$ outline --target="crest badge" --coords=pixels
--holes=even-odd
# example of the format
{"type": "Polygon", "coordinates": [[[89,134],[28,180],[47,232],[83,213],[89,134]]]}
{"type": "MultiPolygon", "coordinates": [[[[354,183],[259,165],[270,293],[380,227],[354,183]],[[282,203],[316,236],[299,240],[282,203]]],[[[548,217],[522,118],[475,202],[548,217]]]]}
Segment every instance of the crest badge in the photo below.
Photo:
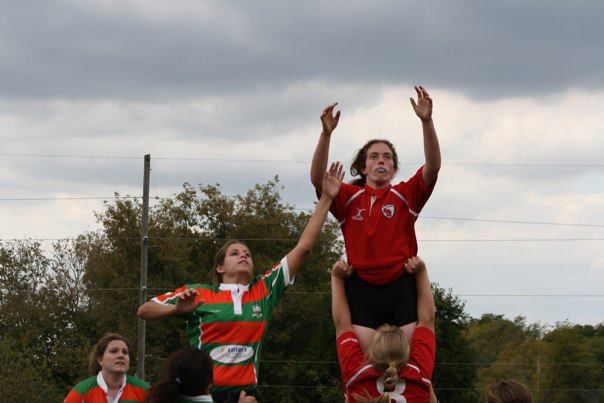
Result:
{"type": "Polygon", "coordinates": [[[382,210],[383,215],[387,218],[391,218],[393,217],[395,212],[395,208],[393,204],[385,204],[387,205],[383,205],[381,210],[382,210]]]}
{"type": "Polygon", "coordinates": [[[257,318],[262,317],[261,308],[258,304],[257,304],[252,307],[252,316],[257,318]]]}

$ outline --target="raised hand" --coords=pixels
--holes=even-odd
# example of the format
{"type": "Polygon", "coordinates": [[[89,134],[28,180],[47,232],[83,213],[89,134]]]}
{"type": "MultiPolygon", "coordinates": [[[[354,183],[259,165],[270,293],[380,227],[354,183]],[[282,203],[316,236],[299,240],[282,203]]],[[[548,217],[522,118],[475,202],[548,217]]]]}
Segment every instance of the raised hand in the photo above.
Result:
{"type": "Polygon", "coordinates": [[[333,115],[333,111],[338,102],[330,105],[325,108],[321,114],[320,118],[322,123],[323,129],[323,133],[329,136],[332,132],[337,126],[339,121],[340,115],[340,111],[336,112],[335,116],[333,115]]]}
{"type": "Polygon", "coordinates": [[[175,306],[175,312],[178,314],[185,314],[193,312],[196,308],[204,303],[204,300],[199,301],[195,301],[195,297],[196,298],[198,294],[197,290],[187,289],[181,294],[180,294],[175,306]]]}
{"type": "Polygon", "coordinates": [[[322,184],[322,193],[332,199],[336,197],[338,193],[343,179],[345,174],[343,166],[340,162],[333,162],[328,171],[325,172],[322,184]]]}
{"type": "Polygon", "coordinates": [[[342,260],[339,260],[333,265],[331,273],[332,275],[343,279],[351,276],[353,271],[352,267],[348,265],[348,263],[342,260]]]}
{"type": "Polygon", "coordinates": [[[417,274],[423,272],[426,268],[426,266],[423,260],[417,256],[413,256],[413,257],[408,258],[404,265],[405,270],[409,273],[413,274],[417,274]]]}
{"type": "Polygon", "coordinates": [[[426,90],[421,86],[414,86],[418,96],[417,103],[411,96],[410,100],[413,108],[416,114],[421,120],[426,122],[431,120],[432,116],[433,102],[426,90]]]}

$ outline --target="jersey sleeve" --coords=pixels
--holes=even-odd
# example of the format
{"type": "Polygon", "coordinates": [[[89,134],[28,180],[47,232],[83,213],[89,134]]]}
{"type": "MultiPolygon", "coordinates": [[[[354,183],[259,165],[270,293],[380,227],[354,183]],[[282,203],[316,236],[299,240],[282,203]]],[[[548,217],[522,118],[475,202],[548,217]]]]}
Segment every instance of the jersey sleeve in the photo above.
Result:
{"type": "MultiPolygon", "coordinates": [[[[184,291],[188,289],[192,289],[196,288],[195,285],[185,285],[171,292],[163,293],[165,294],[158,295],[152,299],[152,301],[160,304],[167,305],[175,305],[179,297],[184,291]]],[[[187,317],[193,314],[184,314],[176,316],[183,317],[187,317]]],[[[196,300],[201,299],[201,295],[197,295],[196,300]]]]}
{"type": "Polygon", "coordinates": [[[343,332],[337,340],[337,352],[341,370],[342,383],[345,387],[350,380],[363,368],[365,361],[365,356],[362,351],[357,335],[352,331],[347,332],[343,332]]]}
{"type": "Polygon", "coordinates": [[[409,362],[419,368],[421,374],[431,380],[435,361],[436,345],[435,334],[429,328],[419,326],[415,331],[412,340],[410,356],[409,362]]]}
{"type": "Polygon", "coordinates": [[[83,396],[82,396],[75,390],[71,390],[67,396],[64,400],[64,403],[81,403],[83,400],[83,396]]]}
{"type": "Polygon", "coordinates": [[[288,268],[287,256],[281,259],[280,263],[276,265],[270,270],[261,275],[260,279],[264,284],[268,291],[268,300],[271,305],[275,306],[287,288],[294,283],[295,278],[290,278],[289,267],[288,268]]]}
{"type": "Polygon", "coordinates": [[[357,191],[361,189],[360,187],[352,185],[346,183],[342,183],[340,187],[339,191],[336,197],[332,202],[330,210],[334,217],[341,223],[345,218],[345,211],[347,202],[357,191]]]}
{"type": "MultiPolygon", "coordinates": [[[[422,166],[417,171],[405,184],[403,192],[409,204],[409,208],[413,211],[414,215],[419,214],[431,195],[436,183],[436,181],[429,188],[425,183],[422,172],[424,167],[422,166]]],[[[403,183],[399,184],[403,186],[403,183]]]]}

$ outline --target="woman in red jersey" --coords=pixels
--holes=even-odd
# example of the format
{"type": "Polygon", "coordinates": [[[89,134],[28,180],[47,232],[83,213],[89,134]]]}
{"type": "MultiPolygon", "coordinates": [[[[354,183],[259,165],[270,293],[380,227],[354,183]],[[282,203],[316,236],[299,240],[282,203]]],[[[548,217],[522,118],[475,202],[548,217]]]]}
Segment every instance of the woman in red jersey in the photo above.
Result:
{"type": "Polygon", "coordinates": [[[205,350],[213,360],[213,380],[212,397],[217,402],[238,402],[242,390],[249,395],[257,395],[256,388],[258,380],[260,350],[275,307],[288,286],[292,284],[297,271],[312,248],[321,230],[333,199],[338,193],[344,174],[342,164],[334,163],[324,175],[322,185],[323,193],[296,246],[273,268],[260,275],[253,276],[254,268],[250,250],[244,243],[235,240],[225,243],[216,255],[214,268],[220,280],[220,285],[188,284],[174,291],[156,297],[139,308],[138,315],[143,318],[153,320],[172,315],[179,315],[187,320],[187,332],[190,346],[205,350]]]}
{"type": "Polygon", "coordinates": [[[341,368],[342,382],[348,402],[389,402],[427,403],[431,401],[431,379],[434,366],[436,345],[434,330],[435,306],[430,283],[424,262],[418,257],[412,257],[405,264],[405,270],[415,274],[417,289],[417,307],[418,325],[410,342],[400,329],[390,325],[383,325],[375,331],[365,355],[357,336],[353,330],[349,308],[344,287],[344,278],[352,273],[349,266],[341,261],[335,264],[332,271],[332,313],[336,332],[338,357],[341,368]]]}
{"type": "MultiPolygon", "coordinates": [[[[432,193],[441,164],[440,149],[432,118],[433,101],[422,86],[415,88],[418,97],[417,102],[411,97],[411,104],[422,125],[425,163],[409,180],[395,184],[391,183],[399,169],[397,152],[389,140],[378,139],[367,142],[357,153],[351,166],[352,176],[360,175],[360,179],[349,184],[343,184],[331,207],[332,213],[340,223],[345,242],[348,263],[354,268],[354,274],[346,282],[346,292],[350,306],[353,326],[364,348],[368,345],[375,330],[383,324],[390,324],[401,328],[410,340],[416,325],[416,292],[414,276],[404,273],[403,267],[407,259],[417,254],[417,243],[414,226],[418,215],[432,193]]],[[[313,156],[311,171],[311,180],[319,196],[322,192],[320,176],[327,163],[331,134],[338,124],[340,112],[334,113],[335,103],[323,110],[321,117],[323,129],[313,156]]]]}
{"type": "Polygon", "coordinates": [[[70,392],[64,401],[66,403],[98,403],[143,402],[149,387],[147,383],[135,377],[126,374],[130,366],[129,345],[125,338],[117,334],[106,334],[94,347],[90,355],[90,370],[93,376],[77,384],[70,392]]]}

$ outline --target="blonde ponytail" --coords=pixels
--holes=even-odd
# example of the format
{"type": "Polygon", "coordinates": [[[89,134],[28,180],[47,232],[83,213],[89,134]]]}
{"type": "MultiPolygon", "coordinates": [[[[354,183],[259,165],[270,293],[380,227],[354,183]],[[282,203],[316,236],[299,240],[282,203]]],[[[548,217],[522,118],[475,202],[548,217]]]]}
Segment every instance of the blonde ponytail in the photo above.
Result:
{"type": "Polygon", "coordinates": [[[390,399],[390,391],[394,389],[399,379],[398,374],[400,370],[407,362],[409,358],[410,349],[408,340],[399,328],[391,325],[382,325],[375,333],[368,350],[368,355],[369,363],[373,365],[378,371],[383,372],[384,393],[378,397],[371,397],[366,390],[364,394],[353,394],[353,397],[356,401],[366,403],[389,403],[390,399]]]}

